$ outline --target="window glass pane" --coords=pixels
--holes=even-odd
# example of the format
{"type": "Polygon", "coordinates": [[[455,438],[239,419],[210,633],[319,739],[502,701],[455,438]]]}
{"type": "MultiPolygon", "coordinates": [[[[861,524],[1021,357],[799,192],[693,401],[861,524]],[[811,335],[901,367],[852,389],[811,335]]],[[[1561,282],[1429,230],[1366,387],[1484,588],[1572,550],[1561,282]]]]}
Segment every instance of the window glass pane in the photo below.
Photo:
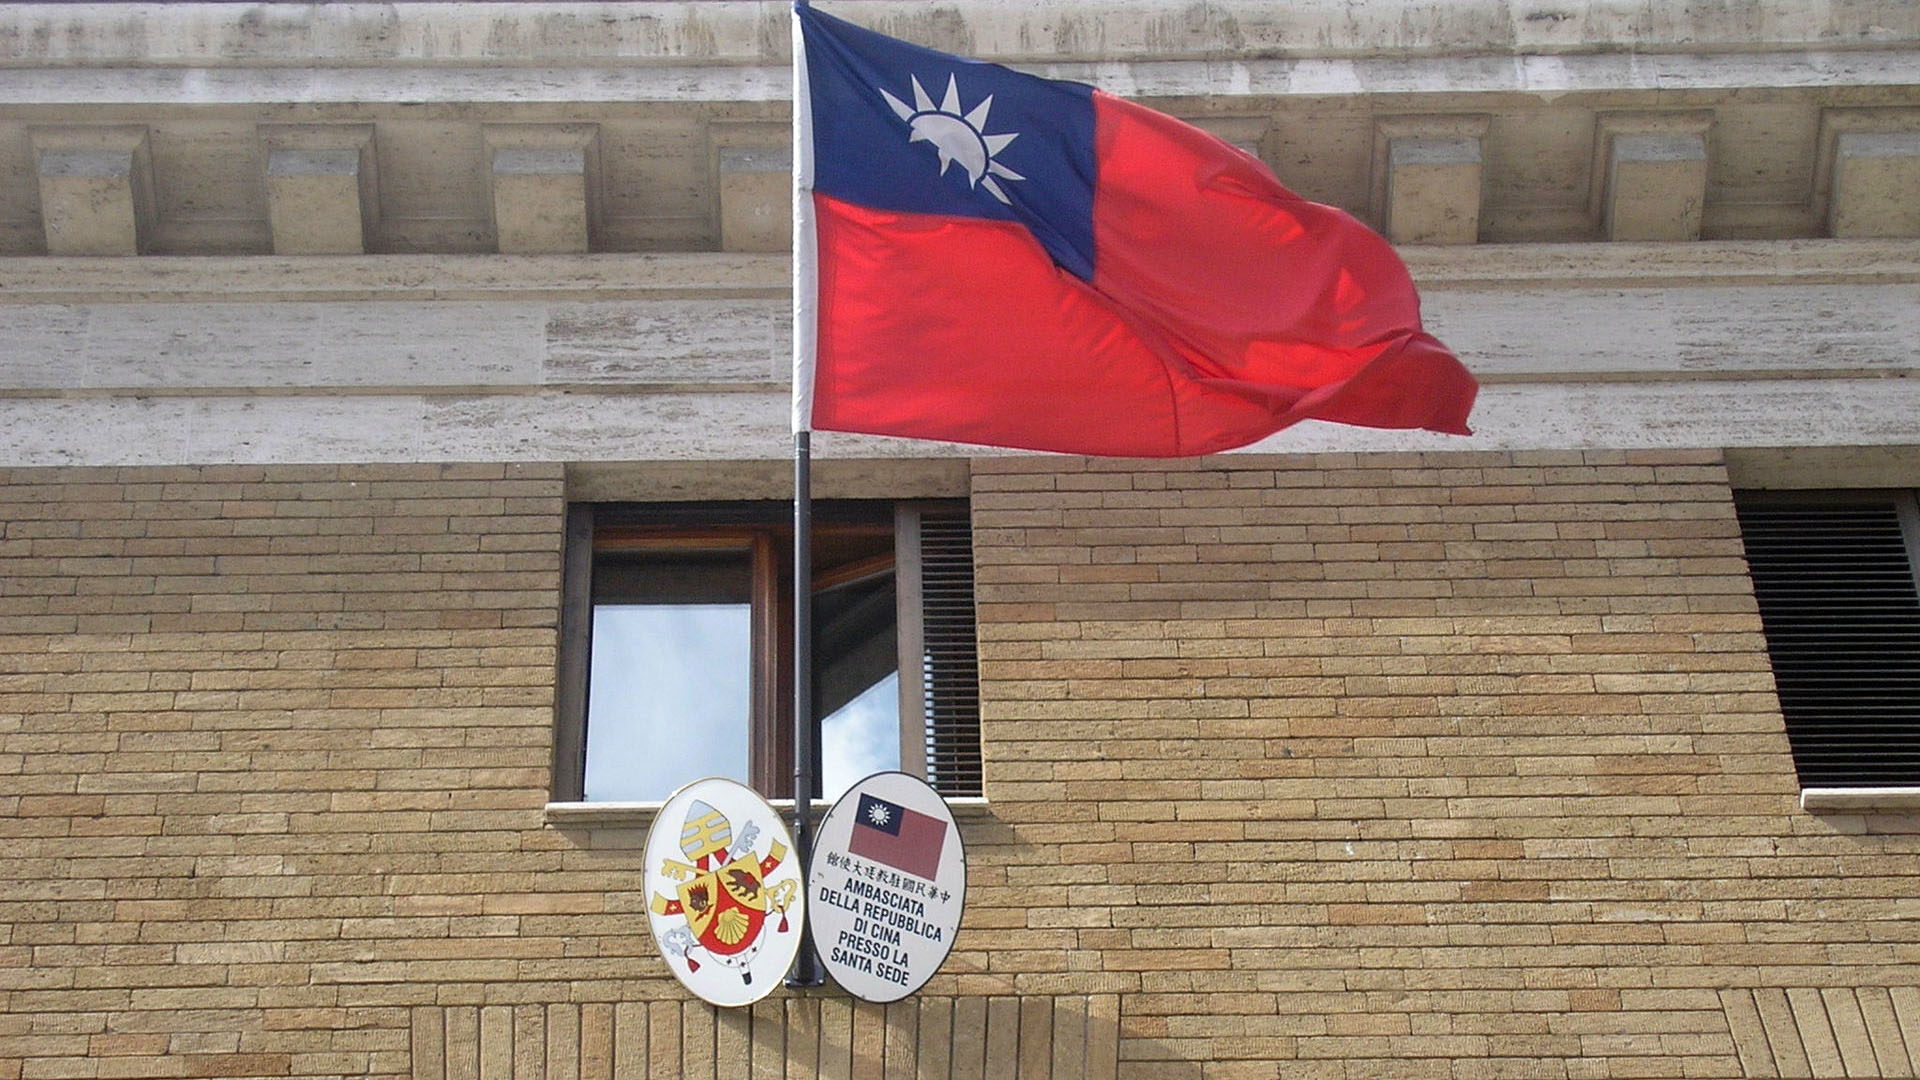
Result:
{"type": "MultiPolygon", "coordinates": [[[[791,793],[793,632],[783,621],[792,611],[793,574],[787,505],[722,503],[575,507],[570,510],[560,698],[557,711],[555,798],[606,801],[658,801],[699,776],[723,775],[754,783],[775,797],[791,793]]],[[[891,503],[816,503],[813,555],[812,683],[813,769],[815,797],[836,796],[866,774],[907,766],[930,777],[944,793],[976,793],[980,786],[970,540],[964,504],[922,507],[903,517],[891,503]],[[909,741],[900,738],[900,686],[909,680],[909,741]],[[897,576],[896,549],[916,555],[912,576],[897,576]],[[897,670],[903,642],[922,651],[903,675],[897,670]],[[896,527],[911,520],[913,542],[902,545],[896,527]],[[911,605],[907,624],[898,621],[903,603],[911,605]]]]}
{"type": "Polygon", "coordinates": [[[835,799],[857,781],[875,772],[900,767],[896,578],[891,563],[891,538],[884,536],[868,540],[882,561],[873,561],[875,553],[844,545],[842,566],[853,568],[846,579],[814,594],[815,713],[819,718],[820,791],[824,798],[835,799]]]}
{"type": "Polygon", "coordinates": [[[859,780],[876,772],[899,769],[899,679],[896,671],[890,673],[823,719],[821,723],[822,798],[836,800],[859,780]]]}
{"type": "Polygon", "coordinates": [[[663,800],[685,783],[707,776],[724,776],[747,782],[751,697],[751,614],[749,603],[595,604],[589,682],[584,797],[589,800],[663,800]]]}

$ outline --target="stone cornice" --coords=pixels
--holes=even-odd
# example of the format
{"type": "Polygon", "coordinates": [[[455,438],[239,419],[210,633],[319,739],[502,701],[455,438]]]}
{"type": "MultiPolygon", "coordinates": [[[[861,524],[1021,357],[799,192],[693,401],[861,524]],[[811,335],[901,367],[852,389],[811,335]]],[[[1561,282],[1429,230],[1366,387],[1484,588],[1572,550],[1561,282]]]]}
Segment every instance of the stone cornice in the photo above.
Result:
{"type": "MultiPolygon", "coordinates": [[[[1284,5],[1252,0],[1048,0],[1021,4],[968,0],[932,5],[916,0],[865,0],[824,6],[881,31],[946,50],[1010,62],[1250,59],[1377,56],[1552,55],[1615,52],[1738,52],[1902,46],[1920,41],[1920,9],[1905,0],[1866,0],[1818,5],[1784,0],[1745,0],[1737,4],[1646,3],[1641,0],[1369,0],[1298,0],[1284,5]]],[[[775,0],[712,0],[670,3],[302,4],[144,3],[18,4],[0,8],[0,65],[245,67],[321,63],[331,66],[596,66],[604,64],[786,64],[786,3],[775,0]]]]}

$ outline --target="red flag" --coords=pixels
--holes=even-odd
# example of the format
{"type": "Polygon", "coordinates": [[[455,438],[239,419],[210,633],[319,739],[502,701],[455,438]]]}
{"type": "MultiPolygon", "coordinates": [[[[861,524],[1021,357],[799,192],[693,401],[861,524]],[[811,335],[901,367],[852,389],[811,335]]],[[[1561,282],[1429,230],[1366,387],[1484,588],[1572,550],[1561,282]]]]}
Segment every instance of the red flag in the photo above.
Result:
{"type": "Polygon", "coordinates": [[[1446,347],[1421,329],[1416,290],[1390,245],[1343,212],[1287,192],[1259,160],[1188,125],[1081,85],[1048,80],[911,46],[798,6],[801,137],[796,173],[803,194],[800,290],[807,287],[805,261],[817,251],[817,285],[797,306],[796,426],[1100,455],[1185,456],[1241,446],[1304,419],[1463,434],[1478,385],[1446,347]]]}

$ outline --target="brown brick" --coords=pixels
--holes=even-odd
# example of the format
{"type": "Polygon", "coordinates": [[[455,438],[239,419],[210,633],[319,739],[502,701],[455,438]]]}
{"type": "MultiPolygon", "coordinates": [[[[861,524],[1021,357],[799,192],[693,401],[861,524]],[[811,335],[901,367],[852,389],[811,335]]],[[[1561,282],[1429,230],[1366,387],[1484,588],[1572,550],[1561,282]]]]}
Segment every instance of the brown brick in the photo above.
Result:
{"type": "MultiPolygon", "coordinates": [[[[1016,457],[973,463],[990,817],[964,822],[972,887],[956,955],[918,1001],[920,1026],[947,1014],[955,1076],[1040,1074],[1083,1047],[1091,1075],[1261,1077],[1734,1075],[1762,1046],[1781,1070],[1853,1067],[1887,1054],[1919,1005],[1902,919],[1919,869],[1903,818],[1812,818],[1792,808],[1793,780],[1721,467],[1713,453],[1447,453],[1125,462],[1016,457]]],[[[0,624],[0,849],[12,891],[0,899],[0,1060],[26,1060],[38,1074],[265,1075],[480,1074],[482,1068],[602,1076],[652,1060],[665,1076],[779,1055],[882,1076],[901,1071],[906,1012],[850,1009],[843,998],[777,994],[742,1027],[684,999],[642,930],[634,828],[555,830],[545,824],[563,470],[558,466],[371,466],[8,472],[0,624]]]]}

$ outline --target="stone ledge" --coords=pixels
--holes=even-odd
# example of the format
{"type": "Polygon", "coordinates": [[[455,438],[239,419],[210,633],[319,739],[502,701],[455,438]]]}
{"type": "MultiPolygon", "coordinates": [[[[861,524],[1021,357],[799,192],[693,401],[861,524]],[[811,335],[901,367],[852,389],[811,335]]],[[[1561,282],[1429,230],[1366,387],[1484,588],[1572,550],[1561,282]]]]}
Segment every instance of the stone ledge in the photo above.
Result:
{"type": "MultiPolygon", "coordinates": [[[[1028,63],[1019,66],[1045,77],[1088,83],[1118,96],[1149,101],[1214,98],[1276,102],[1312,98],[1357,98],[1367,95],[1640,94],[1652,105],[1658,95],[1678,91],[1813,90],[1848,94],[1836,104],[1872,104],[1873,89],[1910,87],[1914,62],[1912,50],[1869,50],[1700,55],[1616,52],[1572,55],[1406,56],[1240,60],[1144,59],[1129,61],[1028,63]]],[[[787,102],[791,95],[791,71],[784,65],[467,67],[120,67],[114,68],[0,67],[0,101],[13,106],[187,108],[222,106],[349,104],[361,107],[447,103],[546,106],[787,102]]]]}
{"type": "MultiPolygon", "coordinates": [[[[650,827],[659,810],[666,804],[664,800],[635,802],[548,802],[544,808],[546,824],[550,827],[565,829],[633,829],[650,827]]],[[[992,808],[984,797],[948,797],[946,802],[957,822],[987,821],[994,817],[992,808]]],[[[791,815],[794,805],[793,799],[771,799],[768,803],[785,818],[791,815]]],[[[823,817],[834,803],[816,799],[813,804],[815,818],[823,817]]]]}
{"type": "MultiPolygon", "coordinates": [[[[178,397],[0,397],[0,467],[459,462],[783,461],[791,458],[790,397],[775,393],[531,393],[452,398],[407,394],[373,395],[178,397]]],[[[1474,415],[1472,438],[1306,422],[1243,449],[1248,453],[1294,453],[1503,450],[1642,450],[1788,446],[1913,446],[1920,408],[1920,378],[1756,380],[1737,381],[1537,383],[1486,386],[1474,415]]],[[[1019,452],[822,431],[814,440],[814,459],[983,458],[1019,452]]]]}
{"type": "MultiPolygon", "coordinates": [[[[1817,14],[1793,0],[1750,0],[1738,5],[1667,5],[1651,20],[1630,3],[1516,4],[1503,0],[1376,0],[1359,7],[1346,0],[1301,0],[1281,6],[1258,0],[1212,0],[1196,12],[1189,0],[1053,0],[1041,5],[958,0],[933,13],[921,0],[868,0],[856,13],[862,24],[934,47],[1003,61],[1180,57],[1214,60],[1243,55],[1590,54],[1629,45],[1637,52],[1869,46],[1920,39],[1920,9],[1892,0],[1822,6],[1817,14]]],[[[319,59],[344,64],[418,67],[478,64],[525,66],[597,60],[633,64],[785,62],[788,42],[786,4],[753,0],[635,4],[581,2],[393,5],[368,3],[249,5],[213,3],[133,4],[20,4],[0,13],[0,61],[80,66],[133,62],[160,65],[275,65],[319,59]]]]}
{"type": "MultiPolygon", "coordinates": [[[[0,258],[0,304],[228,301],[477,300],[604,300],[687,296],[780,298],[788,295],[789,259],[785,254],[696,252],[574,255],[165,256],[64,258],[37,256],[0,258]]],[[[1680,284],[1888,284],[1920,281],[1920,247],[1905,239],[1710,241],[1685,244],[1635,243],[1498,244],[1404,247],[1399,252],[1422,288],[1506,290],[1518,285],[1542,288],[1647,288],[1680,284]]]]}
{"type": "Polygon", "coordinates": [[[1803,789],[1801,795],[1801,809],[1815,812],[1824,811],[1849,812],[1868,810],[1895,811],[1920,811],[1920,787],[1912,786],[1895,787],[1812,787],[1803,789]]]}

